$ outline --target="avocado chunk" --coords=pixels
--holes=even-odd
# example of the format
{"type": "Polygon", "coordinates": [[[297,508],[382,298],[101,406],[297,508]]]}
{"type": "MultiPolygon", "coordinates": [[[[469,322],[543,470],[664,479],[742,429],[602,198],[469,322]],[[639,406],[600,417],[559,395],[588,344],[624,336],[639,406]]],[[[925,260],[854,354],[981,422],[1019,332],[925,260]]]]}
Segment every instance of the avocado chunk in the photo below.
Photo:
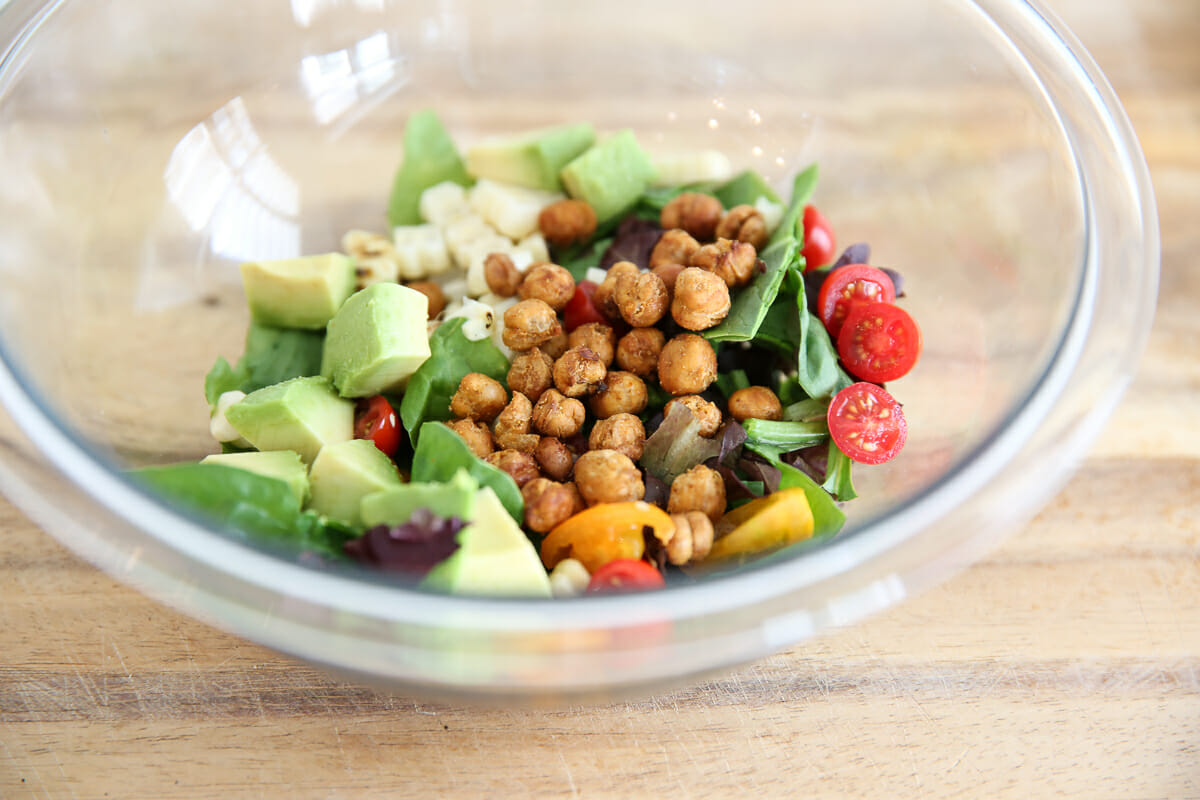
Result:
{"type": "Polygon", "coordinates": [[[372,441],[365,439],[353,439],[327,445],[320,450],[310,469],[311,495],[310,508],[332,519],[353,526],[359,526],[363,522],[360,512],[361,501],[365,496],[403,484],[397,468],[390,458],[379,450],[372,441]]]}
{"type": "Polygon", "coordinates": [[[425,294],[395,283],[378,283],[354,294],[328,323],[320,374],[330,379],[343,397],[362,397],[399,390],[430,355],[427,328],[428,301],[425,294]]]}
{"type": "Polygon", "coordinates": [[[280,328],[323,329],[347,298],[354,292],[356,281],[354,261],[339,252],[288,259],[242,263],[240,269],[244,290],[254,322],[280,328]]]}
{"type": "Polygon", "coordinates": [[[320,377],[300,377],[257,390],[226,410],[226,418],[236,431],[259,451],[290,450],[297,452],[305,463],[311,463],[324,445],[353,439],[354,403],[339,397],[327,379],[320,377]]]}
{"type": "Polygon", "coordinates": [[[535,130],[518,136],[490,139],[469,148],[466,155],[468,170],[477,178],[550,191],[562,191],[560,172],[566,165],[593,145],[596,133],[588,122],[535,130]]]}
{"type": "Polygon", "coordinates": [[[237,468],[264,476],[281,480],[288,485],[297,500],[298,506],[303,506],[309,495],[310,486],[307,466],[297,452],[288,450],[278,450],[261,452],[236,452],[210,455],[201,460],[200,464],[214,464],[237,468]]]}
{"type": "Polygon", "coordinates": [[[473,521],[456,535],[460,548],[450,557],[436,566],[421,583],[424,587],[459,595],[528,597],[550,598],[551,594],[548,576],[537,551],[518,525],[506,511],[493,491],[485,486],[477,496],[473,521]]]}
{"type": "Polygon", "coordinates": [[[479,485],[465,469],[460,469],[448,483],[408,483],[363,496],[360,506],[361,523],[368,528],[380,525],[401,525],[408,521],[414,511],[421,507],[427,509],[437,516],[445,518],[456,517],[467,521],[473,518],[479,485]]]}
{"type": "Polygon", "coordinates": [[[623,130],[592,147],[569,163],[560,173],[567,192],[574,198],[586,201],[594,210],[600,223],[611,220],[634,205],[649,185],[655,173],[651,159],[638,143],[631,130],[623,130]]]}

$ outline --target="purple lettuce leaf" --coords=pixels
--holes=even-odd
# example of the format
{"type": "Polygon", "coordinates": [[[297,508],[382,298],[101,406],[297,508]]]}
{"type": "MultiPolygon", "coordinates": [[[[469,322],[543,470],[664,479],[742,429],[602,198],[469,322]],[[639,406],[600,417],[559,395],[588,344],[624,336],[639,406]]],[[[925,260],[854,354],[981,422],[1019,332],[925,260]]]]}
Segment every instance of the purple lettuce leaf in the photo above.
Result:
{"type": "Polygon", "coordinates": [[[345,554],[360,563],[389,571],[400,572],[416,577],[422,577],[438,564],[455,553],[459,547],[456,534],[468,523],[457,517],[444,518],[435,515],[428,509],[422,508],[414,511],[407,523],[396,526],[380,525],[369,529],[359,538],[346,542],[343,547],[345,554]]]}
{"type": "Polygon", "coordinates": [[[663,233],[663,229],[655,223],[631,215],[621,222],[616,230],[614,240],[602,256],[599,267],[606,270],[614,264],[621,261],[631,261],[641,269],[647,269],[651,252],[663,233]]]}

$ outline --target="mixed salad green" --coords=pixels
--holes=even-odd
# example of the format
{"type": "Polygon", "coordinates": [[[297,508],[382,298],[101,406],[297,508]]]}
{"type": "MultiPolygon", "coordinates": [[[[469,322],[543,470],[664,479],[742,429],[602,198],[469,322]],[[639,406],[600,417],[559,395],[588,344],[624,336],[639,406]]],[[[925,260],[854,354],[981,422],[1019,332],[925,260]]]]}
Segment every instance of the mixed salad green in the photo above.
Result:
{"type": "Polygon", "coordinates": [[[836,259],[833,228],[810,201],[818,185],[815,165],[796,175],[787,203],[753,170],[735,174],[719,152],[651,158],[628,130],[599,138],[589,124],[566,125],[478,143],[462,154],[435,114],[425,111],[410,118],[387,212],[392,236],[350,230],[339,252],[241,265],[251,319],[242,356],[233,364],[219,356],[204,381],[212,434],[223,450],[199,462],[135,470],[134,475],[155,490],[250,542],[271,543],[312,564],[357,563],[420,582],[427,589],[464,594],[541,596],[646,589],[736,567],[805,540],[834,536],[845,523],[840,504],[856,497],[850,465],[883,463],[901,451],[907,431],[901,407],[882,385],[909,372],[921,352],[920,329],[894,301],[904,293],[899,273],[869,266],[869,248],[856,243],[836,259]]]}

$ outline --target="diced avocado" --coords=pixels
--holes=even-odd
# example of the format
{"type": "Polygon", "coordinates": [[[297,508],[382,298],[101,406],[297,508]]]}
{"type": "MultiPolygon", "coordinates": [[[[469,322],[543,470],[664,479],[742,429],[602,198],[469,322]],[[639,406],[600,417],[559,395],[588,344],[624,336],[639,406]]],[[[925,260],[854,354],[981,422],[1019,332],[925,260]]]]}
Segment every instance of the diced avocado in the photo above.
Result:
{"type": "Polygon", "coordinates": [[[519,136],[490,139],[467,149],[466,157],[468,170],[474,177],[550,191],[561,191],[560,171],[571,161],[592,146],[595,140],[594,128],[587,122],[537,130],[519,136]]]}
{"type": "Polygon", "coordinates": [[[421,195],[426,188],[448,181],[464,186],[471,186],[471,179],[463,165],[453,141],[435,113],[426,109],[410,116],[405,127],[403,147],[404,151],[403,160],[395,176],[388,206],[388,219],[392,227],[415,225],[422,222],[419,208],[421,195]]]}
{"type": "Polygon", "coordinates": [[[460,469],[448,483],[406,483],[362,497],[360,508],[362,525],[369,528],[380,524],[399,525],[408,521],[414,511],[419,508],[426,508],[439,517],[457,517],[464,520],[470,520],[474,517],[475,499],[480,487],[465,469],[460,469]]]}
{"type": "Polygon", "coordinates": [[[302,377],[293,379],[252,392],[226,411],[226,418],[238,433],[260,451],[295,450],[306,463],[311,463],[323,446],[353,438],[354,402],[339,397],[327,379],[320,377],[302,377]]]}
{"type": "Polygon", "coordinates": [[[772,203],[781,203],[779,196],[759,173],[753,170],[746,170],[731,179],[718,188],[714,194],[721,201],[723,206],[728,209],[740,205],[754,205],[760,197],[765,197],[772,203]]]}
{"type": "Polygon", "coordinates": [[[402,485],[402,480],[395,463],[368,439],[354,439],[323,446],[312,465],[310,472],[311,492],[310,508],[332,519],[354,526],[363,524],[359,506],[365,496],[402,485]]]}
{"type": "Polygon", "coordinates": [[[260,324],[284,328],[323,329],[355,288],[356,279],[353,259],[339,252],[288,259],[242,263],[240,269],[244,290],[253,319],[260,324]]]}
{"type": "Polygon", "coordinates": [[[343,397],[362,397],[399,390],[430,355],[427,328],[428,301],[426,294],[398,284],[378,282],[354,294],[328,324],[320,374],[330,379],[343,397]]]}
{"type": "Polygon", "coordinates": [[[300,506],[305,503],[309,495],[309,485],[308,468],[297,452],[286,450],[259,452],[237,452],[208,455],[199,463],[206,464],[217,464],[241,469],[267,477],[275,478],[284,481],[295,495],[300,506]]]}
{"type": "Polygon", "coordinates": [[[572,197],[585,201],[593,207],[598,219],[602,223],[615,217],[632,206],[647,188],[654,175],[654,169],[651,159],[638,143],[631,130],[623,130],[590,148],[563,168],[561,177],[567,191],[572,197]]]}
{"type": "Polygon", "coordinates": [[[549,598],[551,594],[548,576],[537,551],[518,525],[506,511],[493,491],[485,486],[477,496],[474,520],[458,533],[459,550],[434,568],[425,578],[422,586],[459,595],[541,597],[549,598]]]}

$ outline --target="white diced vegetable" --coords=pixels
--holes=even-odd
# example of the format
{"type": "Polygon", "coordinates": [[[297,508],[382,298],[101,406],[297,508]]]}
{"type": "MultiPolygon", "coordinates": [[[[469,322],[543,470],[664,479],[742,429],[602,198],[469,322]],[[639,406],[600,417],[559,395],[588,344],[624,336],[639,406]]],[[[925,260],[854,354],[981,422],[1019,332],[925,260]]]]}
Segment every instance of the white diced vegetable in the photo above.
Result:
{"type": "Polygon", "coordinates": [[[773,233],[782,220],[785,209],[783,205],[779,203],[774,203],[765,196],[761,196],[757,198],[754,206],[762,215],[768,234],[773,233]]]}
{"type": "Polygon", "coordinates": [[[498,231],[515,241],[524,238],[538,231],[538,217],[542,209],[548,205],[564,198],[562,194],[503,184],[488,180],[480,180],[469,193],[470,206],[498,231]]]}
{"type": "Polygon", "coordinates": [[[228,409],[246,397],[244,392],[235,390],[223,393],[219,397],[210,419],[210,432],[214,439],[221,443],[228,443],[242,448],[249,449],[253,446],[242,437],[240,433],[230,424],[226,417],[226,413],[228,409]]]}
{"type": "Polygon", "coordinates": [[[465,188],[456,183],[448,181],[434,185],[422,192],[419,202],[419,213],[424,220],[444,228],[455,220],[470,213],[470,209],[465,188]]]}
{"type": "Polygon", "coordinates": [[[393,229],[393,239],[399,277],[408,280],[418,280],[444,271],[450,267],[450,259],[441,229],[433,223],[413,226],[400,226],[393,229]]]}
{"type": "Polygon", "coordinates": [[[571,597],[582,595],[590,582],[591,577],[586,567],[579,560],[568,558],[559,562],[550,573],[549,578],[552,596],[556,598],[571,597]]]}

